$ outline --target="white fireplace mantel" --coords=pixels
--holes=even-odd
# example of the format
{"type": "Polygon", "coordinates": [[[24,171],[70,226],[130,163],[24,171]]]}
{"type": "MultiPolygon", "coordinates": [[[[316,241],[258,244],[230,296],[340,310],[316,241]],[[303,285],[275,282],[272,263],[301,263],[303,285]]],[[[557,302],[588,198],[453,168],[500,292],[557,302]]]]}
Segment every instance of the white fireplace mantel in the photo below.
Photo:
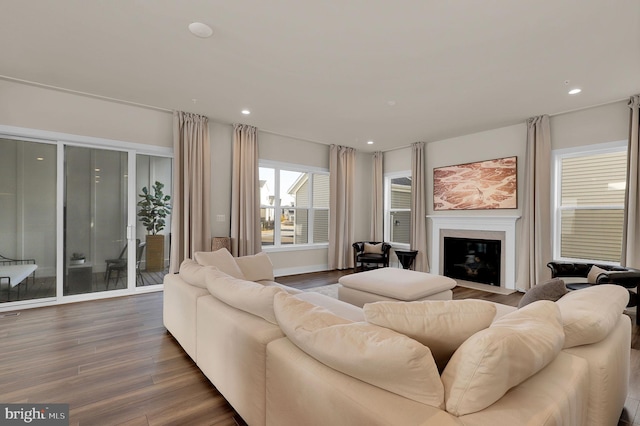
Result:
{"type": "Polygon", "coordinates": [[[515,236],[516,232],[516,221],[521,217],[517,216],[471,216],[429,215],[428,217],[432,222],[431,274],[440,274],[441,262],[440,244],[441,236],[441,230],[458,230],[491,231],[504,232],[505,236],[505,246],[503,249],[505,256],[505,277],[504,288],[515,290],[516,278],[516,240],[515,236]]]}

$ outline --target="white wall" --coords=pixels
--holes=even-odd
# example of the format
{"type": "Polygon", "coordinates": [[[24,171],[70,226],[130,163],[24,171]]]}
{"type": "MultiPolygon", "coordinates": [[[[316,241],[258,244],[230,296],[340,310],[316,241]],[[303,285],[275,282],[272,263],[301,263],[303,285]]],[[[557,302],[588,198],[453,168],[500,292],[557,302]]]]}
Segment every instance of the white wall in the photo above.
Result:
{"type": "Polygon", "coordinates": [[[172,148],[173,135],[172,130],[172,113],[84,96],[14,82],[0,79],[0,124],[19,127],[103,138],[172,148]]]}
{"type": "Polygon", "coordinates": [[[372,154],[357,152],[356,157],[356,170],[355,189],[354,212],[354,241],[369,241],[371,237],[371,224],[372,198],[373,158],[372,154]]]}
{"type": "Polygon", "coordinates": [[[232,163],[232,149],[233,127],[228,124],[221,124],[209,120],[209,126],[211,149],[211,228],[212,236],[219,237],[228,237],[230,233],[231,189],[232,163]]]}
{"type": "MultiPolygon", "coordinates": [[[[427,143],[426,149],[427,205],[428,215],[451,215],[466,216],[489,215],[522,216],[522,186],[524,179],[524,157],[526,150],[526,123],[515,125],[491,130],[449,139],[427,143]],[[433,212],[433,168],[504,157],[518,156],[518,208],[505,210],[443,211],[433,212]]],[[[615,103],[563,114],[551,117],[550,121],[552,149],[566,148],[628,139],[629,109],[625,100],[615,103]]],[[[404,148],[384,153],[384,173],[411,169],[411,148],[404,148]]],[[[431,222],[428,221],[428,247],[431,247],[431,222]]],[[[518,237],[516,247],[521,244],[518,237]]],[[[517,233],[520,231],[518,222],[517,233]]]]}
{"type": "Polygon", "coordinates": [[[615,103],[551,117],[550,124],[552,149],[570,148],[587,145],[624,140],[628,140],[630,110],[625,101],[615,103]]]}
{"type": "MultiPolygon", "coordinates": [[[[172,147],[172,115],[167,112],[27,85],[0,79],[0,124],[167,147],[172,147]]],[[[522,174],[525,168],[518,166],[519,194],[518,209],[512,210],[433,212],[432,201],[432,184],[433,168],[443,166],[516,155],[521,165],[525,150],[526,126],[522,123],[511,126],[445,140],[429,142],[426,147],[428,214],[487,215],[520,215],[522,174]]],[[[628,138],[628,108],[625,101],[551,117],[551,133],[553,149],[620,140],[628,138]]],[[[212,176],[212,236],[228,236],[230,226],[232,137],[232,125],[210,121],[212,176]],[[217,222],[218,215],[225,216],[217,222]]],[[[261,158],[328,169],[328,146],[259,131],[259,152],[261,158]]],[[[369,238],[371,198],[371,154],[358,152],[357,156],[356,185],[356,240],[369,238]]],[[[269,254],[277,270],[287,274],[316,270],[326,264],[326,249],[305,251],[277,252],[269,254]]],[[[384,153],[384,173],[411,169],[411,148],[404,148],[384,153]]]]}
{"type": "MultiPolygon", "coordinates": [[[[521,207],[521,191],[518,191],[518,209],[498,210],[444,211],[433,212],[433,168],[513,156],[518,156],[518,184],[519,190],[523,181],[524,166],[522,167],[525,152],[526,136],[526,127],[525,123],[449,139],[428,143],[426,149],[427,201],[428,199],[427,211],[429,215],[463,215],[467,214],[478,215],[506,215],[511,216],[520,215],[521,207]]],[[[407,154],[410,156],[410,149],[407,154]]]]}
{"type": "MultiPolygon", "coordinates": [[[[329,170],[329,146],[264,132],[258,132],[259,155],[260,159],[310,166],[329,170]]],[[[288,249],[265,249],[273,264],[275,276],[279,276],[326,270],[328,262],[327,248],[309,249],[288,249]]]]}
{"type": "Polygon", "coordinates": [[[407,148],[396,149],[396,150],[384,152],[383,157],[383,173],[389,173],[406,171],[410,171],[412,166],[411,157],[411,148],[407,147],[407,148]]]}

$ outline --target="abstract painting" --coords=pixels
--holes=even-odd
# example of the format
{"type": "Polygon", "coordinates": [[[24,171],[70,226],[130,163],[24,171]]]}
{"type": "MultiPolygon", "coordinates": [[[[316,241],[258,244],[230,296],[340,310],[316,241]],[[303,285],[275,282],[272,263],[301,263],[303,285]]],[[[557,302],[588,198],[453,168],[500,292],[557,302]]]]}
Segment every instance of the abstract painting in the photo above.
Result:
{"type": "Polygon", "coordinates": [[[434,168],[434,210],[469,210],[492,209],[517,209],[517,156],[509,157],[464,164],[434,168]]]}

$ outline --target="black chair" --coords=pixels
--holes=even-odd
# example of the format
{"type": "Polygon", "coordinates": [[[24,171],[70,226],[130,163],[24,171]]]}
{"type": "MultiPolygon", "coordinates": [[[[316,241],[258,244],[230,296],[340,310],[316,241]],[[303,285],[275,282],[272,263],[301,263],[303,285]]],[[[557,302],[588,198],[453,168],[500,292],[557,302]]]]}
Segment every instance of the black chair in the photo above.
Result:
{"type": "MultiPolygon", "coordinates": [[[[126,255],[127,245],[125,245],[118,259],[111,259],[107,260],[107,269],[105,272],[106,289],[110,288],[109,287],[112,272],[116,273],[115,287],[117,287],[122,271],[126,274],[127,268],[127,260],[125,256],[126,255]]],[[[144,285],[144,281],[140,269],[140,264],[146,243],[139,240],[141,239],[136,239],[136,279],[142,280],[142,285],[144,285]]]]}
{"type": "Polygon", "coordinates": [[[116,271],[124,265],[126,270],[126,255],[128,244],[125,244],[123,248],[118,257],[119,258],[107,259],[105,260],[106,264],[106,267],[104,275],[104,279],[108,284],[112,271],[116,271]]]}
{"type": "Polygon", "coordinates": [[[389,267],[389,254],[391,247],[390,243],[382,242],[357,242],[352,244],[354,251],[354,267],[357,272],[359,263],[361,271],[367,268],[371,268],[371,265],[375,265],[376,268],[381,266],[384,267],[389,267]],[[380,244],[379,250],[370,250],[371,246],[365,246],[365,244],[370,245],[376,245],[380,244]]]}

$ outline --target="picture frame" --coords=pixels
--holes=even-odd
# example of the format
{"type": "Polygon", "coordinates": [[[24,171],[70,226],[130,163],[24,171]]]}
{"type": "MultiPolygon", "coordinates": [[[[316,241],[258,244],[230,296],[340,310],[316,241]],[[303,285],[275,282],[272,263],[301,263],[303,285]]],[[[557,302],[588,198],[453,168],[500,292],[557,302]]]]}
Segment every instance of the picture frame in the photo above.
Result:
{"type": "Polygon", "coordinates": [[[517,156],[511,156],[502,158],[455,165],[435,168],[433,170],[433,205],[434,211],[455,210],[517,209],[517,156]]]}

